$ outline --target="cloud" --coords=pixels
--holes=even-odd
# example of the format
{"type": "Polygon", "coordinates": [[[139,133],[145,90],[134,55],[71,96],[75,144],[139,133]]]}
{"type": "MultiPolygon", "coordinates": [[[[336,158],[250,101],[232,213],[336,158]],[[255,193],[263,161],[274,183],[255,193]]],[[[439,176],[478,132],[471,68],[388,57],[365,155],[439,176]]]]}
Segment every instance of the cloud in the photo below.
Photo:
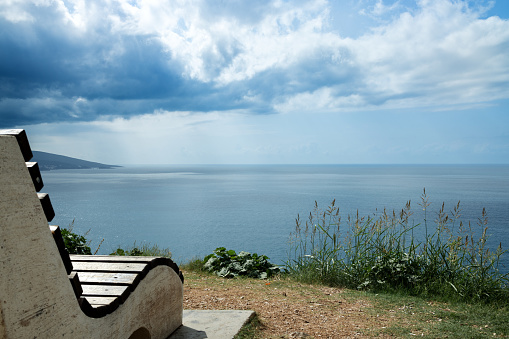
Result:
{"type": "Polygon", "coordinates": [[[341,36],[333,29],[334,18],[345,15],[325,0],[239,2],[233,1],[225,5],[222,1],[99,1],[91,3],[79,1],[40,1],[10,1],[0,4],[0,121],[3,127],[61,121],[93,121],[106,116],[138,116],[158,111],[223,112],[242,110],[254,114],[315,110],[331,112],[420,107],[434,107],[484,103],[509,97],[509,22],[498,17],[485,17],[490,1],[429,0],[407,1],[362,0],[364,10],[352,6],[352,14],[373,17],[373,26],[354,37],[341,36]]]}
{"type": "Polygon", "coordinates": [[[403,7],[400,0],[394,2],[390,4],[386,3],[389,1],[377,0],[375,3],[365,8],[361,9],[359,13],[363,15],[366,15],[378,21],[382,21],[382,18],[388,15],[388,14],[396,12],[399,9],[403,7]]]}
{"type": "Polygon", "coordinates": [[[240,158],[245,162],[248,155],[245,144],[258,143],[255,138],[268,133],[261,129],[253,127],[251,117],[257,117],[240,111],[220,112],[198,112],[157,110],[148,114],[126,117],[104,118],[90,122],[39,124],[30,128],[31,146],[37,150],[50,150],[55,153],[86,159],[93,159],[107,163],[143,163],[147,164],[170,163],[220,163],[224,160],[233,163],[240,158]]]}
{"type": "Polygon", "coordinates": [[[344,79],[338,79],[337,83],[290,96],[282,103],[278,103],[278,110],[289,111],[299,108],[306,110],[323,108],[329,110],[386,109],[437,106],[485,102],[509,97],[509,43],[509,22],[496,17],[479,19],[480,12],[474,12],[461,2],[435,1],[420,1],[420,6],[414,14],[405,12],[389,24],[377,27],[371,32],[355,40],[343,39],[338,42],[337,50],[343,49],[338,65],[325,64],[324,67],[333,70],[343,69],[344,73],[353,75],[344,79]],[[344,80],[348,83],[350,89],[345,88],[344,80]]]}
{"type": "Polygon", "coordinates": [[[123,164],[217,164],[284,163],[288,164],[375,163],[506,163],[509,158],[509,144],[507,128],[509,117],[504,109],[482,108],[468,109],[461,111],[437,112],[415,109],[410,112],[406,110],[390,110],[381,115],[379,111],[358,111],[353,113],[333,114],[324,110],[311,113],[295,112],[287,114],[255,115],[246,110],[203,112],[157,110],[148,114],[126,117],[105,117],[89,122],[74,122],[44,123],[26,127],[33,149],[45,151],[104,163],[123,164]]]}

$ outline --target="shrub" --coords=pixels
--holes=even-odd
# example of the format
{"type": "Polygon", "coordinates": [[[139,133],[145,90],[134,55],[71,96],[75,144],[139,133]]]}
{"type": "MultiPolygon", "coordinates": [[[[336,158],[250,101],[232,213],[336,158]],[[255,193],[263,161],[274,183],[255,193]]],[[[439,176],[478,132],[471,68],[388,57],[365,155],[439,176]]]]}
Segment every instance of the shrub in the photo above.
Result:
{"type": "Polygon", "coordinates": [[[72,228],[70,230],[63,228],[61,230],[62,237],[66,248],[70,254],[84,254],[88,255],[92,254],[91,249],[88,245],[87,239],[82,235],[77,234],[72,232],[72,228]]]}
{"type": "MultiPolygon", "coordinates": [[[[61,228],[61,232],[65,247],[70,254],[83,254],[88,255],[92,254],[90,246],[91,241],[86,239],[86,237],[90,231],[89,229],[83,236],[73,232],[74,226],[74,220],[70,223],[68,228],[61,228]]],[[[96,254],[99,250],[104,239],[102,239],[97,248],[93,254],[96,254]]]]}
{"type": "Polygon", "coordinates": [[[401,288],[410,288],[420,281],[421,277],[421,271],[423,263],[420,256],[413,258],[407,253],[398,252],[400,253],[392,253],[388,256],[382,257],[378,257],[371,269],[366,280],[357,287],[360,288],[366,288],[383,289],[384,285],[389,286],[395,286],[401,288]]]}
{"type": "Polygon", "coordinates": [[[254,253],[253,254],[242,251],[237,254],[234,250],[227,250],[223,247],[218,247],[213,253],[206,256],[203,261],[205,270],[209,272],[213,272],[221,277],[230,278],[238,276],[245,276],[254,278],[265,279],[272,276],[280,271],[279,267],[269,262],[267,256],[254,253]]]}

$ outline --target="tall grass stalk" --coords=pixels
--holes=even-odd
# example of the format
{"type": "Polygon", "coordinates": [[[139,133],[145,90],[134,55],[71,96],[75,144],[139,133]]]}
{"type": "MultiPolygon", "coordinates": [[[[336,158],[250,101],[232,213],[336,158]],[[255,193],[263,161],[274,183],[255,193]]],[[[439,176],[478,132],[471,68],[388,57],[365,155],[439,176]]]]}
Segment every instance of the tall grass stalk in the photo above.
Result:
{"type": "Polygon", "coordinates": [[[135,240],[134,245],[123,248],[119,247],[113,252],[109,255],[130,256],[151,256],[171,258],[172,254],[169,248],[161,248],[157,244],[143,243],[137,245],[135,240]]]}
{"type": "Polygon", "coordinates": [[[428,219],[430,202],[424,189],[420,202],[424,215],[424,224],[415,224],[411,219],[412,213],[410,200],[399,213],[383,210],[379,215],[367,216],[348,216],[345,223],[334,200],[324,211],[320,209],[317,203],[305,222],[297,216],[295,230],[290,237],[289,253],[286,268],[290,274],[302,281],[369,290],[397,290],[427,296],[441,296],[454,300],[477,301],[497,301],[504,300],[509,303],[508,273],[502,274],[499,268],[500,258],[506,252],[501,245],[495,250],[486,248],[488,219],[485,208],[477,222],[478,233],[469,222],[466,227],[460,220],[461,214],[460,202],[447,214],[444,203],[438,211],[432,227],[428,219]]]}

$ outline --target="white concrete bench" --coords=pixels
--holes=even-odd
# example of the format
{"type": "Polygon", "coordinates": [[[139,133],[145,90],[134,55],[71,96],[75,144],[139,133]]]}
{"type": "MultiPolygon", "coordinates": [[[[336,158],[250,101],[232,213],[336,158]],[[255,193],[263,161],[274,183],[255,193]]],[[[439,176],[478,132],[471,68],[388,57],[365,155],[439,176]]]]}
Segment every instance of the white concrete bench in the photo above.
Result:
{"type": "Polygon", "coordinates": [[[182,324],[183,304],[183,277],[176,264],[168,258],[152,257],[137,257],[68,255],[58,227],[48,225],[54,214],[48,194],[36,193],[44,186],[37,164],[28,162],[33,157],[25,132],[21,130],[0,130],[0,338],[166,338],[182,324]]]}

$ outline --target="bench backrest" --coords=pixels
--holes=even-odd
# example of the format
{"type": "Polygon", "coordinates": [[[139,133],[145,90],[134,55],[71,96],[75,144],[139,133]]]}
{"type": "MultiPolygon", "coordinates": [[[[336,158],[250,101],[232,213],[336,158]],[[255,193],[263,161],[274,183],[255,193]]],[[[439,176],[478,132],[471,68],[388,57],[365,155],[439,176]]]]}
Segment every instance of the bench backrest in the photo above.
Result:
{"type": "Polygon", "coordinates": [[[34,184],[26,163],[32,156],[25,133],[18,130],[11,130],[0,133],[0,278],[0,312],[2,318],[0,322],[0,334],[2,334],[4,324],[19,318],[20,326],[40,326],[41,334],[52,325],[40,321],[41,315],[51,313],[58,317],[67,318],[70,310],[66,307],[76,308],[77,304],[74,293],[65,274],[66,269],[51,234],[48,230],[48,218],[52,218],[51,211],[44,211],[40,198],[49,201],[47,195],[35,194],[34,184]],[[55,304],[64,306],[56,308],[55,304]]]}

